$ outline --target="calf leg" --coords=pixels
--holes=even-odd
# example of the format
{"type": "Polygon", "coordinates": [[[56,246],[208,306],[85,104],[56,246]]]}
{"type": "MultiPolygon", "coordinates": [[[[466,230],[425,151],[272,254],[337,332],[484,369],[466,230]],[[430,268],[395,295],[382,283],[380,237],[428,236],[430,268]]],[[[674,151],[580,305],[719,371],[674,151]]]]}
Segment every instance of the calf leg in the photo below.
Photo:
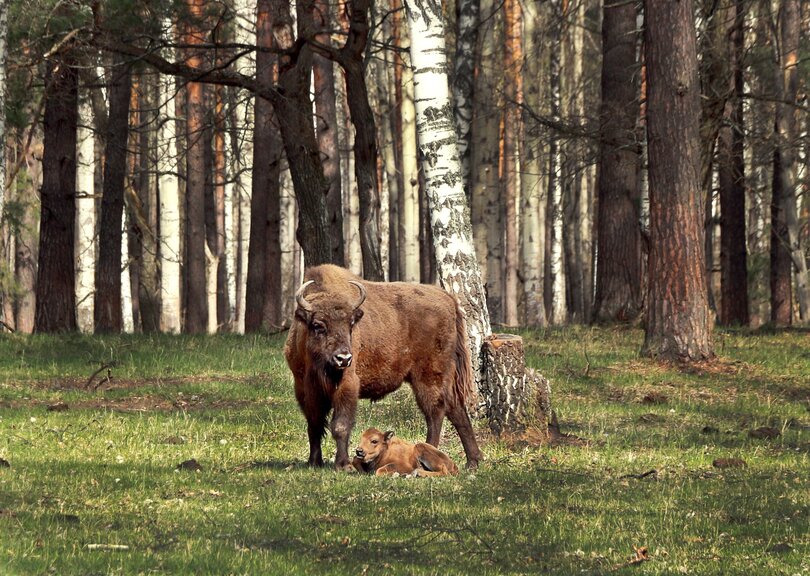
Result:
{"type": "Polygon", "coordinates": [[[454,402],[449,408],[448,413],[448,417],[459,435],[464,449],[467,461],[466,468],[473,469],[477,468],[479,461],[483,456],[478,446],[470,419],[465,407],[454,402]]]}
{"type": "Polygon", "coordinates": [[[425,476],[435,476],[454,475],[458,473],[458,468],[446,454],[428,444],[419,443],[415,445],[414,449],[417,460],[424,470],[418,469],[416,475],[425,476]]]}

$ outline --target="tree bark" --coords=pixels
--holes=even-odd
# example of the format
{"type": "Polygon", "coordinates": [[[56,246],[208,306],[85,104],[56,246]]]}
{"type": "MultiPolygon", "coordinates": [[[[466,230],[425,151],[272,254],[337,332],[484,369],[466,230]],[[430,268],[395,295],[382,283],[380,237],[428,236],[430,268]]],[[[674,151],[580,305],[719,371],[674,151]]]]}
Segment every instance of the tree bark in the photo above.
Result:
{"type": "Polygon", "coordinates": [[[71,56],[63,53],[47,63],[45,92],[43,172],[38,269],[34,331],[40,333],[67,332],[76,331],[74,246],[77,128],[78,118],[78,74],[71,56]]]}
{"type": "Polygon", "coordinates": [[[790,276],[791,261],[795,271],[796,283],[796,293],[802,322],[810,322],[810,288],[806,261],[799,231],[799,222],[796,196],[797,134],[795,108],[797,102],[799,77],[798,66],[801,13],[800,2],[796,0],[782,0],[779,16],[779,41],[772,43],[779,48],[775,51],[776,69],[776,117],[774,127],[774,163],[772,205],[771,255],[772,321],[777,324],[789,325],[792,321],[792,288],[790,276]]]}
{"type": "MultiPolygon", "coordinates": [[[[345,245],[343,235],[343,215],[340,158],[338,138],[338,124],[334,70],[332,60],[316,53],[313,57],[313,76],[318,146],[322,154],[324,175],[329,185],[326,202],[332,243],[332,262],[343,266],[345,262],[345,245]]],[[[330,3],[326,0],[313,0],[312,5],[312,18],[315,40],[323,46],[331,46],[330,33],[332,22],[330,3]]]]}
{"type": "Polygon", "coordinates": [[[491,332],[481,276],[472,242],[472,230],[461,177],[452,108],[450,101],[441,7],[437,0],[425,0],[417,5],[406,5],[410,29],[410,51],[414,77],[414,96],[419,134],[419,149],[431,211],[431,221],[438,271],[443,287],[457,297],[466,315],[466,324],[476,388],[480,388],[483,375],[481,356],[483,340],[491,332]]]}
{"type": "Polygon", "coordinates": [[[363,278],[374,281],[383,281],[385,275],[383,270],[380,249],[381,238],[379,228],[380,206],[379,189],[377,179],[377,160],[376,125],[373,112],[370,106],[365,80],[364,54],[368,36],[368,20],[369,0],[354,0],[349,3],[350,17],[348,37],[345,45],[338,53],[338,61],[345,72],[347,101],[351,120],[355,129],[354,140],[355,174],[359,193],[360,221],[360,241],[363,264],[363,278]]]}
{"type": "Polygon", "coordinates": [[[506,91],[506,106],[504,114],[503,161],[503,194],[505,226],[504,235],[504,269],[505,274],[503,308],[504,323],[508,326],[518,326],[518,235],[517,206],[520,175],[519,176],[518,140],[521,130],[520,108],[523,102],[522,63],[523,63],[521,34],[522,24],[522,13],[519,0],[506,0],[504,5],[506,37],[504,65],[507,78],[505,85],[506,91]]]}
{"type": "Polygon", "coordinates": [[[605,4],[603,13],[602,34],[603,66],[601,79],[602,99],[600,111],[600,150],[598,184],[598,242],[594,318],[595,322],[633,322],[641,315],[643,303],[642,284],[642,248],[640,202],[640,191],[638,186],[639,146],[636,140],[636,125],[638,113],[638,94],[636,50],[637,40],[636,26],[637,8],[633,2],[605,4]]]}
{"type": "Polygon", "coordinates": [[[480,21],[480,8],[481,0],[457,0],[457,17],[456,52],[454,62],[453,91],[454,113],[463,183],[469,205],[471,203],[472,181],[472,127],[474,111],[474,94],[478,32],[480,21]]]}
{"type": "Polygon", "coordinates": [[[700,96],[692,5],[691,0],[676,3],[645,2],[645,40],[648,89],[647,124],[649,164],[650,216],[649,297],[643,354],[662,359],[689,361],[701,360],[713,357],[703,254],[704,228],[700,181],[699,100],[700,96]]]}
{"type": "Polygon", "coordinates": [[[744,84],[744,32],[745,16],[743,0],[734,0],[734,24],[731,31],[733,82],[733,96],[729,104],[729,125],[722,127],[719,137],[719,177],[721,220],[721,293],[720,322],[724,325],[738,325],[747,326],[749,322],[748,280],[746,238],[744,134],[743,100],[744,84]]]}
{"type": "MultiPolygon", "coordinates": [[[[551,310],[549,320],[552,325],[560,326],[567,322],[566,282],[563,243],[563,195],[562,168],[563,160],[561,144],[558,134],[552,133],[549,140],[549,166],[548,219],[550,223],[550,251],[548,260],[550,268],[551,310]]],[[[553,35],[550,66],[551,114],[552,121],[558,124],[561,122],[561,97],[562,39],[564,24],[563,4],[561,0],[553,0],[552,7],[554,20],[551,31],[553,35]]]]}
{"type": "MultiPolygon", "coordinates": [[[[520,160],[522,172],[520,180],[521,192],[521,269],[523,274],[524,324],[530,327],[542,327],[547,323],[543,298],[543,273],[544,265],[546,189],[544,183],[544,139],[539,136],[537,129],[528,129],[530,110],[539,113],[547,100],[547,85],[539,82],[529,82],[524,85],[525,108],[522,129],[520,160]]],[[[548,61],[542,36],[547,9],[541,14],[541,7],[534,3],[526,3],[524,18],[524,36],[525,46],[523,67],[527,78],[539,78],[544,67],[543,63],[548,61]]]]}
{"type": "MultiPolygon", "coordinates": [[[[249,242],[245,326],[246,333],[273,329],[281,324],[281,268],[280,231],[280,166],[283,145],[276,120],[273,104],[264,99],[257,99],[255,105],[255,119],[253,148],[254,160],[252,184],[250,238],[249,242]]],[[[269,0],[259,0],[257,15],[257,47],[269,49],[274,48],[273,30],[274,20],[273,3],[269,0]]],[[[270,51],[259,50],[256,58],[257,78],[270,86],[276,79],[276,58],[270,51]]]]}
{"type": "Polygon", "coordinates": [[[159,252],[160,258],[161,314],[160,324],[162,331],[178,334],[181,330],[182,311],[181,306],[181,273],[180,269],[181,249],[181,234],[180,193],[178,180],[177,135],[175,84],[174,77],[163,75],[160,79],[160,112],[158,142],[158,182],[160,230],[159,252]]]}
{"type": "Polygon", "coordinates": [[[95,140],[93,129],[92,108],[89,101],[89,94],[83,94],[79,107],[78,146],[77,155],[76,212],[76,284],[77,322],[79,330],[85,333],[92,333],[94,326],[94,281],[96,260],[95,239],[96,217],[96,206],[94,194],[95,156],[95,140]]]}

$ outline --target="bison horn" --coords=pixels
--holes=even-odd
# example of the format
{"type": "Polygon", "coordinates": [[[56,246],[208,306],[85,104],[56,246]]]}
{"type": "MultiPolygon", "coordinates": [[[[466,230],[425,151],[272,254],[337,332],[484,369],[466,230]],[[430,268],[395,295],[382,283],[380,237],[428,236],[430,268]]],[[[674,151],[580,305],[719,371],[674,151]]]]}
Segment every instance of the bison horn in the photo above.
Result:
{"type": "Polygon", "coordinates": [[[367,293],[363,285],[356,281],[349,281],[349,283],[355,285],[358,289],[360,293],[359,301],[355,304],[354,308],[356,309],[360,307],[363,303],[366,298],[367,293]]]}
{"type": "Polygon", "coordinates": [[[302,309],[311,313],[312,309],[312,305],[304,298],[304,293],[309,286],[314,283],[314,280],[310,280],[303,283],[297,291],[295,296],[298,306],[302,309]]]}

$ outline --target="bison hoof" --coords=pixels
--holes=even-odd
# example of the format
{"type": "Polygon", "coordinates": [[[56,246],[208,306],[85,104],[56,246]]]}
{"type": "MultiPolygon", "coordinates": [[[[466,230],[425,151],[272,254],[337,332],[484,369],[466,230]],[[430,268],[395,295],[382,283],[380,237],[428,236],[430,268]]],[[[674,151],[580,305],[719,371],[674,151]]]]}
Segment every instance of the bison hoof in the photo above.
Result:
{"type": "Polygon", "coordinates": [[[466,469],[472,471],[477,470],[478,468],[478,464],[479,464],[478,460],[468,460],[466,464],[466,469]]]}
{"type": "Polygon", "coordinates": [[[336,467],[336,471],[341,472],[352,473],[356,472],[356,470],[352,465],[348,464],[338,465],[336,464],[335,469],[336,467]]]}

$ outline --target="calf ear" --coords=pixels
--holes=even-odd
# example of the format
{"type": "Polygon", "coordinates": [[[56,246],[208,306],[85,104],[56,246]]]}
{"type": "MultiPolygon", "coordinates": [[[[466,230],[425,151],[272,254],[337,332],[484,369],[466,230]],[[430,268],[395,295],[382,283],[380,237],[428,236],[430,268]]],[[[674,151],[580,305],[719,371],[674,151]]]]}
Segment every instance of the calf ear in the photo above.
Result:
{"type": "Polygon", "coordinates": [[[386,443],[387,442],[394,436],[394,431],[386,431],[384,435],[384,439],[386,443]]]}

